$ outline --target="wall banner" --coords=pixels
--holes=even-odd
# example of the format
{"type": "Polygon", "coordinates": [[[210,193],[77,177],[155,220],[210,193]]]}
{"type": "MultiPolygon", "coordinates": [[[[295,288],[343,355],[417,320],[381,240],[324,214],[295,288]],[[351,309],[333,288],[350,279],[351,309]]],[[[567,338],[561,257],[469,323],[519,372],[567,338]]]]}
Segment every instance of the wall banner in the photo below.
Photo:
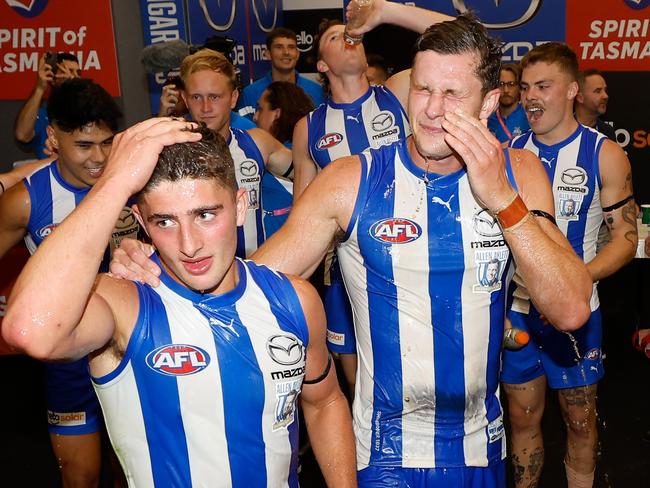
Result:
{"type": "Polygon", "coordinates": [[[120,96],[120,89],[110,0],[94,0],[92,5],[93,15],[88,15],[89,6],[87,0],[0,0],[0,85],[3,89],[0,93],[0,99],[11,100],[22,100],[27,99],[35,84],[40,57],[47,51],[61,51],[70,52],[78,58],[84,77],[91,78],[102,86],[113,96],[120,96]]]}

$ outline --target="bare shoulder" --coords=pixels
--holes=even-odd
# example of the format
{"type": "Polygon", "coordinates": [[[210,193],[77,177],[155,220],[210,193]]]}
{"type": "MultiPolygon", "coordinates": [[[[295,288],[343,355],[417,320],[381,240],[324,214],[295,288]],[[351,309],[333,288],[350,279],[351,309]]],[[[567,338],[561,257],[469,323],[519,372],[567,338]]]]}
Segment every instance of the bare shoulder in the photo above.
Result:
{"type": "Polygon", "coordinates": [[[624,151],[618,144],[613,141],[607,139],[603,141],[599,157],[599,165],[602,176],[611,175],[619,175],[626,177],[631,170],[629,161],[624,151]]]}
{"type": "Polygon", "coordinates": [[[29,220],[31,209],[31,202],[28,190],[23,182],[21,181],[7,189],[5,192],[0,195],[0,216],[4,222],[9,224],[13,227],[26,227],[29,220]]]}
{"type": "Polygon", "coordinates": [[[401,103],[403,107],[407,108],[407,101],[410,84],[411,69],[407,69],[394,74],[386,81],[384,86],[396,96],[401,103]]]}

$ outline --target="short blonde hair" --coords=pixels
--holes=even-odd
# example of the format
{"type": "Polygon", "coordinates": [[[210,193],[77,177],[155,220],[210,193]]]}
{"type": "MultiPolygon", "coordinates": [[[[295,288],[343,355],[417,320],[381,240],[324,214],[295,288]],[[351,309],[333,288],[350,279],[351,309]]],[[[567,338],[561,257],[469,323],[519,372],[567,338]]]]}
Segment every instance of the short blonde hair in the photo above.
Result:
{"type": "Polygon", "coordinates": [[[229,59],[221,53],[210,49],[204,48],[184,58],[181,67],[180,76],[184,83],[187,83],[187,78],[193,73],[205,70],[210,70],[222,74],[228,78],[233,89],[237,88],[237,79],[235,69],[229,59]]]}

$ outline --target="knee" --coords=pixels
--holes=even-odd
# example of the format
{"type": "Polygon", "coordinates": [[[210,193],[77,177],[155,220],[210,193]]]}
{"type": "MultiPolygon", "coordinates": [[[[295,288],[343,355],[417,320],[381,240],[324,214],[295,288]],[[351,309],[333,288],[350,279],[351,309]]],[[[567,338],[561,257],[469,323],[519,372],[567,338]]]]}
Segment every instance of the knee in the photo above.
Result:
{"type": "Polygon", "coordinates": [[[596,417],[596,413],[593,409],[585,408],[583,409],[570,409],[564,415],[567,428],[568,434],[575,438],[577,437],[587,439],[597,435],[596,417]]]}
{"type": "Polygon", "coordinates": [[[73,461],[60,462],[60,468],[63,484],[63,488],[98,488],[100,475],[98,467],[84,464],[83,461],[75,460],[73,461]]]}
{"type": "Polygon", "coordinates": [[[535,428],[540,427],[544,409],[543,403],[530,402],[530,404],[511,402],[508,409],[511,426],[513,430],[521,430],[526,429],[535,428]]]}

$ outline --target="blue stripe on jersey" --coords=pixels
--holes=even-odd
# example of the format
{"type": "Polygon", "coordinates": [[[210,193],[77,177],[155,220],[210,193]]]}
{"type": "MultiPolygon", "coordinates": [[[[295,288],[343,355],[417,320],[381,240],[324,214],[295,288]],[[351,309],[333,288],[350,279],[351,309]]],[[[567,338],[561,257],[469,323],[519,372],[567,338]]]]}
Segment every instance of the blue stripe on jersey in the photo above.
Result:
{"type": "MultiPolygon", "coordinates": [[[[143,368],[134,368],[133,372],[140,392],[147,391],[140,395],[143,420],[145,425],[153,477],[156,486],[192,486],[185,431],[181,416],[176,409],[160,409],[157,405],[180,405],[177,377],[165,376],[143,368]],[[165,461],[169,459],[171,449],[174,449],[174,464],[169,464],[165,461]],[[167,427],[161,430],[156,427],[162,423],[167,427]]],[[[170,328],[165,308],[159,295],[152,293],[145,293],[143,287],[138,285],[140,305],[145,311],[145,321],[137,324],[150,324],[148,329],[140,332],[148,337],[155,336],[158,344],[173,344],[170,328]]]]}
{"type": "Polygon", "coordinates": [[[368,186],[368,171],[367,154],[362,153],[359,154],[360,166],[360,178],[356,201],[347,228],[343,229],[345,233],[340,242],[345,242],[350,236],[353,230],[365,203],[367,198],[368,186]]]}
{"type": "MultiPolygon", "coordinates": [[[[365,236],[363,255],[373,257],[384,272],[385,280],[372,280],[368,273],[369,267],[365,268],[366,275],[365,280],[369,287],[368,302],[368,309],[383,312],[370,315],[370,334],[372,347],[373,365],[386,364],[397,365],[401,364],[401,350],[399,341],[394,340],[399,336],[399,321],[397,291],[394,282],[392,255],[385,252],[385,247],[378,241],[369,236],[365,236]]],[[[384,456],[382,449],[391,449],[398,453],[402,453],[402,423],[401,408],[395,408],[395,401],[399,402],[403,396],[403,384],[401,375],[395,374],[394,368],[374,368],[372,439],[390,439],[391,443],[383,442],[374,445],[370,455],[370,464],[381,463],[384,456]],[[389,418],[385,418],[386,412],[390,414],[389,418]]],[[[365,207],[364,212],[379,215],[394,215],[394,191],[371,209],[365,207]]],[[[357,201],[365,205],[366,201],[359,198],[369,193],[368,182],[377,180],[371,175],[381,166],[372,164],[370,174],[367,179],[362,180],[357,201]]],[[[388,165],[385,169],[388,181],[395,179],[394,166],[388,165]]]]}
{"type": "MultiPolygon", "coordinates": [[[[246,187],[248,193],[249,203],[249,207],[257,205],[254,212],[256,235],[247,239],[255,239],[258,248],[264,241],[264,236],[262,203],[262,186],[261,182],[265,172],[265,163],[261,153],[257,145],[251,135],[246,131],[231,127],[231,137],[228,143],[232,153],[236,169],[236,174],[239,188],[246,187]],[[238,167],[245,160],[253,160],[257,165],[257,172],[253,175],[242,174],[238,167]],[[247,176],[251,176],[258,179],[257,183],[251,184],[245,183],[239,180],[247,176]],[[240,159],[233,149],[236,145],[244,152],[244,159],[240,159]]],[[[237,244],[236,255],[242,258],[246,258],[246,245],[245,226],[239,226],[237,229],[237,244]]],[[[249,208],[246,219],[250,218],[252,213],[249,208]]]]}

